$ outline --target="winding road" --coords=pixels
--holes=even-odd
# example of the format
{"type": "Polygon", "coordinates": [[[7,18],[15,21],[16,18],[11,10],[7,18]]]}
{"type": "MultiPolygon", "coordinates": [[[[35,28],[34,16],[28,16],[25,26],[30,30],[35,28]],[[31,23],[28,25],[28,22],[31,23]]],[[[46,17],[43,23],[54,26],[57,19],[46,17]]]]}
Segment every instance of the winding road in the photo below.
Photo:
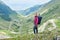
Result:
{"type": "Polygon", "coordinates": [[[56,29],[56,24],[54,22],[55,19],[51,19],[41,25],[38,30],[40,31],[38,32],[43,32],[49,23],[51,23],[53,27],[48,28],[49,31],[51,31],[55,29],[56,29]]]}

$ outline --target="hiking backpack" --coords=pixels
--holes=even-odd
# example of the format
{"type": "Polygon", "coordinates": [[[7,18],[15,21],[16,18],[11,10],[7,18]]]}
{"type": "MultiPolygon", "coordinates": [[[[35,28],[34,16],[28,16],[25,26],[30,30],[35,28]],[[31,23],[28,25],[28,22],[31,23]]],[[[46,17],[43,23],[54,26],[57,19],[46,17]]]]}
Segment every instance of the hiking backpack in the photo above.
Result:
{"type": "Polygon", "coordinates": [[[42,17],[40,16],[38,16],[38,24],[40,24],[42,19],[42,17]]]}

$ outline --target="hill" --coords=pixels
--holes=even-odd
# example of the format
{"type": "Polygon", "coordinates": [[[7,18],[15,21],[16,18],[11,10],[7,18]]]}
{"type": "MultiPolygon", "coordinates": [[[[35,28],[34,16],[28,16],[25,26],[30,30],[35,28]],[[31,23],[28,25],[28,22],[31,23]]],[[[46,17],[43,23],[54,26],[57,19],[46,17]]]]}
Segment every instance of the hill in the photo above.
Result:
{"type": "Polygon", "coordinates": [[[6,29],[6,30],[9,29],[10,22],[15,19],[18,19],[17,15],[18,15],[16,12],[9,7],[4,3],[1,1],[0,2],[0,30],[3,29],[3,30],[6,29]]]}
{"type": "MultiPolygon", "coordinates": [[[[25,17],[25,16],[22,15],[17,15],[17,13],[15,11],[12,10],[12,11],[8,11],[8,12],[6,11],[8,13],[9,17],[12,19],[10,22],[6,21],[1,18],[1,21],[2,23],[1,24],[3,24],[2,26],[4,27],[5,26],[6,28],[9,28],[10,30],[12,30],[12,31],[18,31],[22,33],[28,33],[33,31],[33,26],[34,26],[32,22],[33,22],[34,14],[36,11],[35,12],[31,12],[29,15],[25,17]],[[3,24],[5,22],[5,24],[3,24]],[[9,26],[9,27],[6,27],[9,26]],[[10,12],[12,12],[10,13],[10,12]],[[8,12],[9,12],[9,13],[8,12]],[[2,20],[3,20],[3,21],[2,20]]],[[[56,0],[53,0],[45,4],[40,8],[38,7],[39,9],[37,11],[38,14],[41,14],[42,17],[43,17],[42,21],[40,25],[43,25],[43,23],[45,23],[47,21],[51,19],[57,19],[58,17],[60,17],[60,11],[59,10],[60,10],[60,3],[59,0],[56,1],[56,0]]],[[[2,13],[2,11],[5,12],[5,11],[2,10],[1,12],[2,13]]],[[[48,24],[47,26],[49,26],[48,24]]],[[[8,9],[9,9],[9,6],[8,9]]],[[[5,10],[6,10],[6,9],[5,10]]]]}
{"type": "MultiPolygon", "coordinates": [[[[39,29],[42,26],[43,29],[45,27],[45,28],[43,32],[39,32],[38,36],[39,36],[38,39],[43,40],[43,39],[46,40],[49,39],[49,40],[53,40],[54,37],[56,37],[56,35],[60,35],[59,33],[60,33],[60,0],[53,0],[43,5],[43,7],[41,9],[37,10],[37,11],[33,12],[30,13],[28,16],[25,17],[25,16],[22,15],[16,15],[15,12],[11,13],[10,12],[8,13],[8,18],[11,18],[11,20],[8,21],[8,20],[5,20],[5,19],[0,17],[0,30],[4,29],[5,30],[6,29],[6,30],[10,30],[15,32],[19,32],[19,34],[21,34],[21,35],[19,35],[16,37],[15,38],[12,38],[12,39],[11,38],[6,40],[10,40],[11,39],[11,40],[20,40],[21,39],[21,40],[34,40],[36,38],[37,39],[37,37],[35,35],[32,34],[32,31],[33,31],[33,26],[35,25],[33,23],[34,14],[37,12],[38,14],[41,14],[40,16],[42,16],[43,18],[41,24],[39,25],[39,29]],[[56,28],[53,30],[49,31],[48,28],[53,28],[54,27],[53,24],[51,22],[53,22],[54,21],[54,24],[56,25],[56,28]],[[44,24],[46,25],[47,24],[47,26],[43,26],[44,24]],[[51,21],[51,19],[55,19],[51,21]],[[50,22],[48,22],[50,20],[50,22]],[[47,23],[48,23],[48,24],[47,23]],[[28,36],[29,35],[29,36],[28,36]]],[[[2,10],[0,14],[5,14],[3,12],[6,12],[2,10]]],[[[9,34],[13,36],[13,34],[9,34]]],[[[40,29],[39,31],[41,31],[40,29]]],[[[9,33],[10,31],[8,32],[9,33]]],[[[8,8],[8,9],[10,9],[8,8]]],[[[1,4],[1,3],[0,3],[1,4]]],[[[6,10],[6,9],[5,10],[6,10]]],[[[16,36],[16,35],[15,36],[16,36]]]]}
{"type": "MultiPolygon", "coordinates": [[[[59,0],[53,0],[48,3],[44,5],[43,6],[40,10],[37,10],[37,12],[39,15],[40,13],[43,18],[41,24],[42,25],[44,24],[42,23],[46,23],[45,22],[51,19],[58,19],[56,18],[60,17],[60,10],[59,12],[60,8],[60,4],[59,0]]],[[[33,22],[34,14],[36,11],[35,12],[31,12],[33,13],[29,15],[24,19],[27,19],[23,21],[25,21],[24,24],[25,25],[24,28],[28,27],[27,28],[29,33],[29,31],[33,31],[32,29],[34,29],[32,27],[34,26],[32,22],[33,22]],[[28,25],[28,26],[27,27],[27,25],[28,25]],[[29,29],[30,29],[31,30],[29,30],[29,29]]],[[[56,25],[57,25],[57,24],[56,23],[56,25]]],[[[48,26],[48,25],[47,24],[47,26],[48,26]]]]}
{"type": "Polygon", "coordinates": [[[26,16],[32,13],[33,12],[37,11],[38,9],[42,7],[42,5],[35,5],[35,6],[28,8],[24,10],[21,10],[17,11],[18,13],[24,15],[22,16],[26,16]]]}

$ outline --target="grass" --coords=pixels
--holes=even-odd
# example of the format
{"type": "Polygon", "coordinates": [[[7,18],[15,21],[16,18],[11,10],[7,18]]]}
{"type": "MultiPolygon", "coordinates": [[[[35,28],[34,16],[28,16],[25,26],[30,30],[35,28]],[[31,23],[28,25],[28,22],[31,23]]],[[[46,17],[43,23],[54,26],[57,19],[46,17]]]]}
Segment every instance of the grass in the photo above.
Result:
{"type": "Polygon", "coordinates": [[[58,28],[60,28],[60,19],[56,19],[55,22],[58,28]]]}
{"type": "MultiPolygon", "coordinates": [[[[47,39],[52,40],[57,36],[55,35],[60,35],[59,32],[60,34],[60,30],[59,30],[55,30],[59,28],[60,29],[60,24],[59,26],[60,22],[60,19],[56,19],[55,22],[57,26],[57,28],[56,29],[51,31],[45,30],[45,31],[38,34],[33,35],[35,34],[26,34],[28,33],[24,34],[18,34],[16,35],[9,32],[11,31],[4,30],[0,30],[1,33],[2,31],[7,33],[8,35],[12,37],[13,38],[1,39],[2,40],[39,40],[37,39],[42,40],[49,40],[47,39]]],[[[49,26],[51,26],[50,23],[49,26]]]]}
{"type": "Polygon", "coordinates": [[[54,35],[55,37],[55,32],[53,31],[49,32],[51,31],[46,31],[38,34],[33,35],[35,34],[28,34],[18,35],[18,36],[13,38],[3,39],[4,40],[39,40],[37,39],[42,40],[44,40],[42,39],[46,40],[50,39],[48,40],[53,40],[54,35]]]}
{"type": "MultiPolygon", "coordinates": [[[[60,35],[59,33],[60,33],[60,30],[59,29],[60,29],[60,19],[56,19],[55,22],[56,23],[57,27],[55,30],[49,31],[48,30],[45,30],[44,32],[40,33],[38,35],[37,34],[35,35],[34,34],[29,34],[27,33],[28,30],[32,30],[30,29],[31,28],[33,27],[33,23],[32,22],[33,22],[33,16],[34,16],[34,14],[32,14],[31,15],[25,18],[25,17],[22,16],[21,15],[17,15],[15,14],[16,15],[12,14],[10,15],[11,16],[11,18],[13,17],[14,18],[17,19],[17,17],[15,18],[15,16],[18,16],[19,19],[19,22],[22,26],[21,25],[22,29],[19,30],[17,30],[17,28],[16,28],[17,26],[16,25],[12,24],[13,25],[11,30],[14,30],[14,31],[20,31],[20,30],[23,30],[21,31],[23,34],[21,35],[21,34],[13,34],[13,33],[11,33],[11,31],[10,31],[9,30],[7,31],[7,30],[0,30],[0,32],[5,32],[6,34],[4,34],[9,36],[13,38],[1,39],[1,40],[31,40],[32,39],[32,40],[37,40],[38,38],[39,40],[48,40],[49,39],[49,40],[53,40],[54,37],[56,37],[56,35],[60,35]],[[29,25],[27,26],[27,25],[29,25]],[[11,15],[12,15],[12,16],[11,15]],[[57,29],[57,30],[56,30],[57,29]],[[25,32],[26,31],[26,32],[25,32]]],[[[59,11],[60,10],[60,6],[59,6],[60,5],[60,2],[57,2],[55,3],[55,2],[52,2],[52,3],[45,5],[45,7],[42,8],[42,10],[38,10],[38,13],[40,13],[43,12],[45,9],[48,9],[47,12],[45,12],[43,15],[40,16],[43,16],[42,23],[41,24],[42,24],[47,21],[47,20],[55,18],[54,19],[60,16],[60,11],[59,11]],[[48,8],[49,8],[49,9],[48,8]]],[[[5,28],[5,26],[7,27],[8,30],[9,22],[2,19],[0,18],[0,26],[3,26],[5,28]]],[[[49,27],[52,26],[52,24],[48,24],[48,26],[47,27],[49,27]]],[[[13,22],[16,23],[16,22],[13,22]]],[[[17,24],[19,24],[17,23],[17,24]]],[[[56,0],[55,0],[56,1],[56,0]]],[[[35,13],[35,12],[34,13],[35,13]]]]}
{"type": "Polygon", "coordinates": [[[0,30],[0,34],[1,32],[4,36],[5,35],[12,37],[16,37],[18,35],[16,34],[11,33],[11,31],[7,30],[0,30]]]}

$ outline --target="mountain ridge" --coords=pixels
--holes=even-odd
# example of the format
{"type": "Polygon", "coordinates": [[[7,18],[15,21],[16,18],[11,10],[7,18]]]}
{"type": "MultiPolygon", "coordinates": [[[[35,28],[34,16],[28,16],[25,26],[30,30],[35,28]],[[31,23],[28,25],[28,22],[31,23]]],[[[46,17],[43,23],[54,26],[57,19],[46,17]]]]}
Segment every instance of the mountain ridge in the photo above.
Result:
{"type": "Polygon", "coordinates": [[[24,15],[22,16],[26,16],[32,13],[33,12],[37,11],[38,9],[42,7],[42,5],[35,5],[35,6],[28,8],[24,10],[17,11],[18,13],[24,15]]]}

